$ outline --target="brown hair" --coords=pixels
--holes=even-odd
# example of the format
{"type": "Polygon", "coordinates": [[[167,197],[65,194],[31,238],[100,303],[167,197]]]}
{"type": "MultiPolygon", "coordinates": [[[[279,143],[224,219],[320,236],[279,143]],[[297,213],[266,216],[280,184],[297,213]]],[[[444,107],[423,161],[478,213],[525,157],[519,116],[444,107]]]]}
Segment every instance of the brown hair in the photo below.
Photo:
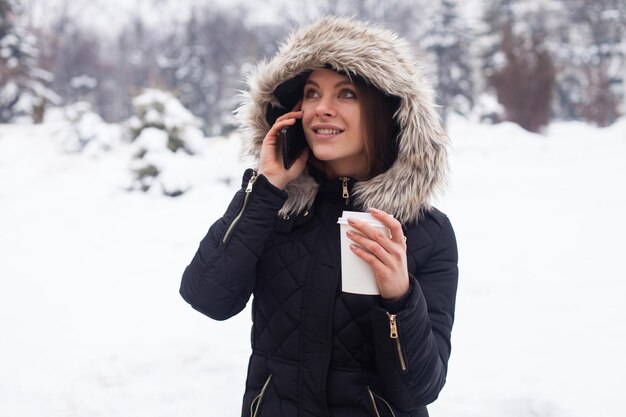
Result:
{"type": "Polygon", "coordinates": [[[398,107],[399,99],[387,95],[358,77],[354,77],[353,81],[358,93],[361,106],[361,115],[364,132],[365,150],[367,161],[367,180],[387,170],[393,163],[397,155],[396,137],[398,128],[393,117],[398,107]]]}

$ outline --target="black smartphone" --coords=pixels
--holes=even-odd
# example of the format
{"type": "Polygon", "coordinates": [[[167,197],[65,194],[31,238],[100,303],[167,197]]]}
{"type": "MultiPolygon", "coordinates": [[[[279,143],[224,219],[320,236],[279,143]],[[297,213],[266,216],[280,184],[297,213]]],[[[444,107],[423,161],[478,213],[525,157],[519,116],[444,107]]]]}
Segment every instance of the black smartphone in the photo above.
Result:
{"type": "Polygon", "coordinates": [[[289,169],[291,166],[298,158],[307,146],[307,142],[304,133],[301,119],[296,119],[295,124],[281,130],[281,140],[283,163],[285,169],[289,169]]]}

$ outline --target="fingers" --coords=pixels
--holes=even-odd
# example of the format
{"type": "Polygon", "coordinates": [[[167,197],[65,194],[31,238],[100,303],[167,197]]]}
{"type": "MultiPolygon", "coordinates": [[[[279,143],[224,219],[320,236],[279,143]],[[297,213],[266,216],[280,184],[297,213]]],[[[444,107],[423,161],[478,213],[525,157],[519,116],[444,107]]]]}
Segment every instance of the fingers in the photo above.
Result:
{"type": "Polygon", "coordinates": [[[373,267],[377,260],[384,265],[388,264],[392,261],[391,256],[377,240],[374,240],[356,231],[348,230],[347,235],[355,244],[351,245],[352,250],[369,264],[373,267]]]}
{"type": "Polygon", "coordinates": [[[356,244],[351,244],[350,249],[360,258],[364,261],[371,267],[375,274],[380,273],[385,267],[385,265],[378,257],[356,244]]]}
{"type": "Polygon", "coordinates": [[[296,111],[294,112],[290,112],[283,115],[276,119],[276,121],[270,129],[267,134],[265,139],[269,145],[275,145],[278,137],[279,132],[283,129],[294,124],[295,124],[297,118],[302,118],[302,111],[296,111]]]}
{"type": "Polygon", "coordinates": [[[406,241],[402,227],[401,223],[396,219],[391,216],[385,212],[381,210],[370,208],[369,210],[372,215],[375,219],[379,221],[386,227],[390,230],[391,240],[396,243],[406,246],[406,241]]]}
{"type": "Polygon", "coordinates": [[[280,116],[276,119],[276,122],[282,121],[286,119],[290,119],[301,118],[302,116],[302,110],[293,110],[291,111],[286,113],[280,116]]]}
{"type": "Polygon", "coordinates": [[[406,245],[401,225],[396,219],[381,211],[377,219],[390,231],[388,232],[372,226],[363,221],[352,218],[348,218],[348,223],[355,229],[363,235],[379,244],[384,249],[388,252],[406,251],[406,245]]]}
{"type": "Polygon", "coordinates": [[[279,132],[283,129],[296,123],[296,119],[301,119],[303,115],[301,108],[302,100],[299,100],[296,104],[292,110],[278,117],[266,136],[266,138],[270,144],[276,144],[276,140],[279,132]]]}

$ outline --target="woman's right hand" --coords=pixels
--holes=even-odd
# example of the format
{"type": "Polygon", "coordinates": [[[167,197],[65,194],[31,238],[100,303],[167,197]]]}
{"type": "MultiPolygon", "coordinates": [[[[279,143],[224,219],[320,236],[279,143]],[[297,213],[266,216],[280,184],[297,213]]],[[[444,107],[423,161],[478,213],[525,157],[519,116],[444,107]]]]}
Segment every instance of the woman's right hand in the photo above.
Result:
{"type": "Polygon", "coordinates": [[[297,118],[302,118],[302,110],[297,110],[300,106],[299,102],[294,109],[294,110],[279,117],[264,138],[261,149],[259,163],[258,172],[266,177],[270,183],[278,188],[283,189],[287,184],[295,179],[301,174],[305,167],[309,151],[307,147],[288,170],[285,169],[279,152],[280,148],[279,138],[281,130],[294,124],[297,118]]]}

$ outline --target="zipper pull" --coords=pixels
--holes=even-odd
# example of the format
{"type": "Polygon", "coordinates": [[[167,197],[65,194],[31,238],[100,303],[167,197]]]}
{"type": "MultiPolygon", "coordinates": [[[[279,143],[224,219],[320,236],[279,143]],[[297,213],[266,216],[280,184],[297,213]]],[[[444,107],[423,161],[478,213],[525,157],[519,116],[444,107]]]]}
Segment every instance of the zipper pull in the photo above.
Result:
{"type": "Polygon", "coordinates": [[[252,191],[253,185],[257,178],[257,174],[256,171],[253,171],[253,174],[249,180],[245,193],[249,193],[252,191]]]}
{"type": "Polygon", "coordinates": [[[396,314],[391,314],[387,312],[386,314],[387,314],[389,318],[390,328],[390,338],[392,339],[396,339],[398,338],[398,334],[396,318],[396,314]]]}
{"type": "Polygon", "coordinates": [[[389,319],[390,327],[390,338],[395,340],[396,349],[398,357],[400,367],[402,372],[407,372],[407,364],[406,359],[404,355],[398,332],[397,323],[397,315],[386,312],[389,319]]]}
{"type": "Polygon", "coordinates": [[[346,200],[346,204],[348,204],[349,194],[348,188],[348,184],[349,178],[347,177],[341,177],[342,182],[343,192],[342,197],[346,200]]]}

